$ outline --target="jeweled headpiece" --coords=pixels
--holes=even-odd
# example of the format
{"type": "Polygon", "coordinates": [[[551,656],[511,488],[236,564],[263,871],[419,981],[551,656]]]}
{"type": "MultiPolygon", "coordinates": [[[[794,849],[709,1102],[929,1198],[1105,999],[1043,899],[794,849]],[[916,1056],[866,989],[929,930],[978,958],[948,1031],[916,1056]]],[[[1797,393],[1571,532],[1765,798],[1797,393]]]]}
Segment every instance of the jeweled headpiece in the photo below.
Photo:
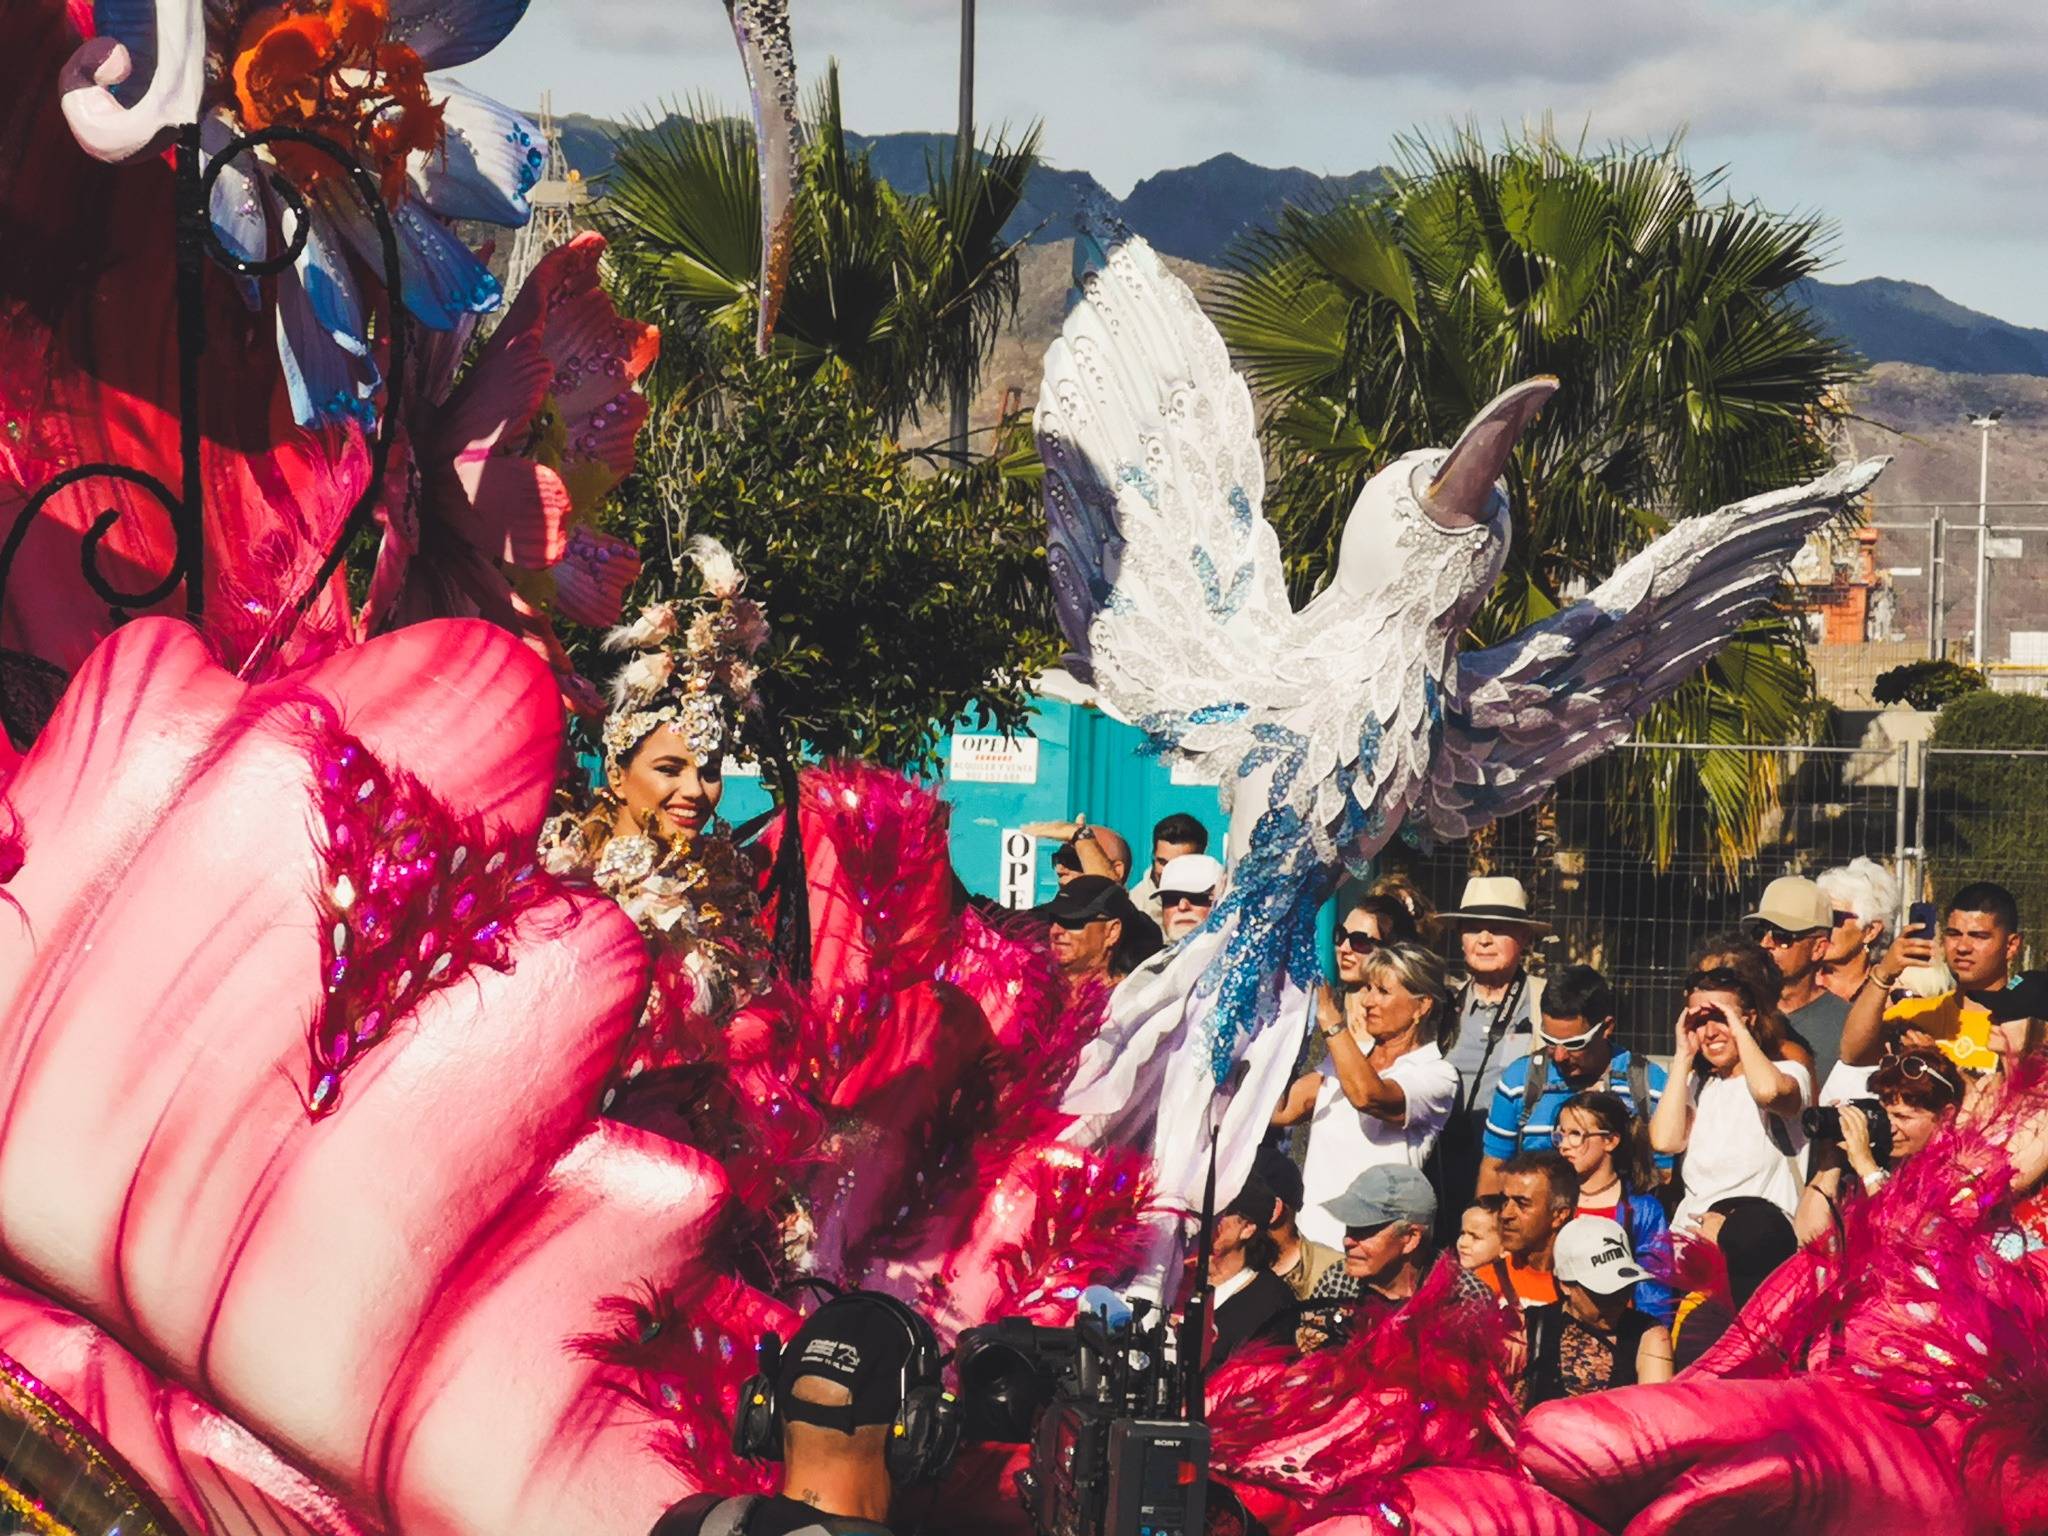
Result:
{"type": "Polygon", "coordinates": [[[609,631],[603,644],[609,650],[638,653],[621,668],[612,686],[613,706],[602,731],[607,770],[614,770],[646,736],[662,724],[672,724],[699,763],[716,762],[725,749],[729,728],[738,715],[757,709],[755,656],[770,635],[760,608],[744,596],[745,576],[727,550],[714,540],[698,535],[684,550],[703,580],[703,596],[686,607],[673,602],[648,605],[633,623],[609,631]]]}

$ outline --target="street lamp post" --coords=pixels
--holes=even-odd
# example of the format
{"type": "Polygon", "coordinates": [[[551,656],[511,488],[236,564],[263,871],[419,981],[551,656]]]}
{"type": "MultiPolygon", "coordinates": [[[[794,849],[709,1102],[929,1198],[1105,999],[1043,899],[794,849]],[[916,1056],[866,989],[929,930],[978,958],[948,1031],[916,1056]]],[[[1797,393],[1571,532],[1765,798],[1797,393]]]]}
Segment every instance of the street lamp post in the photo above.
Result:
{"type": "MultiPolygon", "coordinates": [[[[974,89],[976,0],[961,0],[961,38],[959,76],[958,123],[956,141],[956,177],[963,186],[974,165],[974,89]]],[[[950,429],[953,450],[964,464],[969,450],[969,387],[970,367],[963,355],[953,386],[950,429]]]]}
{"type": "Polygon", "coordinates": [[[2003,415],[2002,410],[1994,410],[1970,418],[1971,424],[1980,431],[1980,476],[1977,533],[1972,660],[1981,670],[1989,659],[1988,611],[1989,537],[1988,510],[1988,461],[1990,432],[2003,415]]]}

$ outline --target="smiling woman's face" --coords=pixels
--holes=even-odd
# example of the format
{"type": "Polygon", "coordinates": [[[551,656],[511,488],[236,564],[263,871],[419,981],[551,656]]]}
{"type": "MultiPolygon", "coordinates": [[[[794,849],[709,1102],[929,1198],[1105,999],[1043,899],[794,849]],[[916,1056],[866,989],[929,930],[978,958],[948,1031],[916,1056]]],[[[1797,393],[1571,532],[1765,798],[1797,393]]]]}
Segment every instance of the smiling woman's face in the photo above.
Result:
{"type": "Polygon", "coordinates": [[[666,722],[645,737],[626,762],[610,775],[611,788],[621,803],[619,831],[643,829],[673,837],[694,834],[710,821],[723,794],[721,764],[701,765],[686,746],[683,737],[666,722]]]}

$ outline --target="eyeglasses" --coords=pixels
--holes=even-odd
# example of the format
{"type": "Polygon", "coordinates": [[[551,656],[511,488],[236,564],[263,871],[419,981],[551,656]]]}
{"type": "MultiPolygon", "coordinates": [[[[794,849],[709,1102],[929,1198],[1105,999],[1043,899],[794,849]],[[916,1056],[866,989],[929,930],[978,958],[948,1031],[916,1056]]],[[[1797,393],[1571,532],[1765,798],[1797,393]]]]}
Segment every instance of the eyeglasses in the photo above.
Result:
{"type": "Polygon", "coordinates": [[[1390,1220],[1362,1225],[1347,1225],[1344,1233],[1345,1241],[1355,1243],[1368,1241],[1384,1232],[1393,1225],[1394,1221],[1390,1220]]]}
{"type": "Polygon", "coordinates": [[[1347,927],[1341,930],[1337,941],[1340,946],[1350,949],[1354,954],[1369,955],[1377,951],[1381,946],[1381,941],[1366,930],[1347,927]]]}
{"type": "Polygon", "coordinates": [[[1055,917],[1052,921],[1052,926],[1067,931],[1081,931],[1095,923],[1109,920],[1105,915],[1083,917],[1055,917]]]}
{"type": "Polygon", "coordinates": [[[1547,1030],[1547,1020],[1538,1033],[1539,1045],[1544,1048],[1576,1052],[1584,1049],[1612,1028],[1613,1021],[1609,1019],[1599,1022],[1580,1034],[1566,1038],[1552,1037],[1547,1030]]]}
{"type": "Polygon", "coordinates": [[[1961,1085],[1938,1065],[1925,1056],[1910,1054],[1894,1054],[1886,1058],[1880,1070],[1895,1067],[1902,1076],[1909,1080],[1930,1079],[1951,1097],[1961,1100],[1961,1085]]]}
{"type": "Polygon", "coordinates": [[[1554,1138],[1556,1144],[1560,1149],[1579,1146],[1592,1139],[1603,1138],[1619,1139],[1615,1132],[1603,1130],[1588,1131],[1573,1129],[1556,1131],[1554,1138]]]}
{"type": "Polygon", "coordinates": [[[1773,947],[1784,947],[1811,937],[1824,930],[1814,929],[1795,931],[1765,920],[1755,920],[1744,926],[1744,931],[1753,941],[1773,947]]]}
{"type": "Polygon", "coordinates": [[[1207,910],[1213,906],[1213,895],[1209,893],[1175,892],[1162,892],[1158,893],[1162,910],[1185,905],[1207,910]]]}

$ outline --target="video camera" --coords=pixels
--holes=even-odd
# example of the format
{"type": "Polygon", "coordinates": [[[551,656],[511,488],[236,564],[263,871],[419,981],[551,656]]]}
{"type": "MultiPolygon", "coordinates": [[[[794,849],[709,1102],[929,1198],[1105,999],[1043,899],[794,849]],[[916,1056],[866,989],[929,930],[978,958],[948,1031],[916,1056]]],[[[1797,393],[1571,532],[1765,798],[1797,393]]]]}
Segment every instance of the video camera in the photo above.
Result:
{"type": "MultiPolygon", "coordinates": [[[[1864,1112],[1867,1121],[1872,1158],[1880,1167],[1889,1168],[1892,1160],[1893,1138],[1891,1122],[1881,1102],[1875,1098],[1858,1098],[1846,1101],[1864,1112]]],[[[1801,1116],[1802,1126],[1807,1136],[1818,1145],[1825,1147],[1839,1145],[1842,1139],[1842,1125],[1839,1104],[1804,1109],[1801,1116]]]]}
{"type": "Polygon", "coordinates": [[[1038,1536],[1198,1536],[1205,1526],[1210,1432],[1200,1419],[1198,1370],[1193,1381],[1171,1349],[1168,1319],[1141,1301],[1127,1303],[1103,1286],[1083,1292],[1074,1326],[1059,1329],[1012,1318],[963,1332],[956,1353],[963,1440],[1030,1445],[1029,1468],[1018,1477],[1020,1493],[1038,1536]]]}

